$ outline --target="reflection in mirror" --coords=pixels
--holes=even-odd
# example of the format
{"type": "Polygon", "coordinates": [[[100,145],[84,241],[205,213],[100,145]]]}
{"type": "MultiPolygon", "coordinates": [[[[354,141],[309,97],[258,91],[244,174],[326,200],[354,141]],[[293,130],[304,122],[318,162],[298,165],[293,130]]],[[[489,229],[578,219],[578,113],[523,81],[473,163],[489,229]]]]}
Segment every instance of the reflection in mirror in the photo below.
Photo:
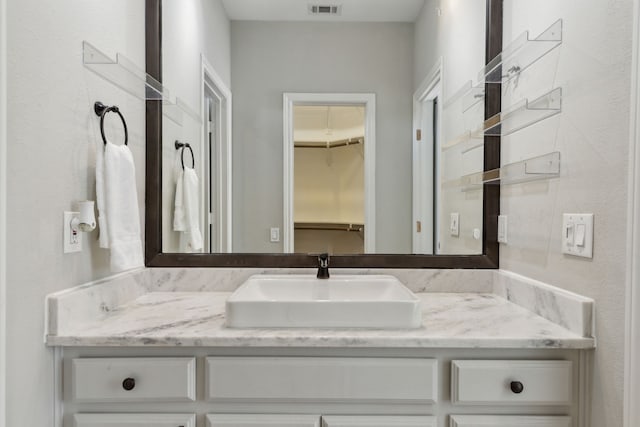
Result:
{"type": "Polygon", "coordinates": [[[163,104],[162,252],[256,253],[425,254],[483,254],[483,188],[464,185],[464,176],[483,171],[483,137],[473,133],[484,121],[484,85],[476,77],[485,62],[485,2],[473,0],[390,0],[363,10],[358,0],[342,0],[341,16],[311,16],[305,4],[257,11],[248,0],[162,0],[162,54],[163,84],[171,90],[171,98],[163,104]],[[368,173],[363,105],[295,105],[293,162],[286,162],[286,123],[283,96],[287,94],[372,94],[375,99],[374,129],[375,141],[368,173]],[[182,149],[176,149],[176,141],[190,144],[195,161],[188,180],[182,165],[182,149]],[[292,195],[287,195],[287,174],[293,176],[292,195]],[[287,215],[288,200],[292,200],[292,216],[287,215]],[[203,245],[193,245],[199,234],[203,245]]]}
{"type": "Polygon", "coordinates": [[[365,251],[365,221],[364,150],[365,106],[325,105],[295,105],[294,110],[294,183],[293,197],[294,205],[294,251],[306,253],[318,253],[359,254],[365,251]]]}

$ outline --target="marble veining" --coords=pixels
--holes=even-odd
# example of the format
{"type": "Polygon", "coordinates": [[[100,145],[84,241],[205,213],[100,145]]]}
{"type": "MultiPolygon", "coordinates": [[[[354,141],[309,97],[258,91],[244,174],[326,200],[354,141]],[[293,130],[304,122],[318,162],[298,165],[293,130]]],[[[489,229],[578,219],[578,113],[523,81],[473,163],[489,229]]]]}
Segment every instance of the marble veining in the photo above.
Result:
{"type": "Polygon", "coordinates": [[[493,293],[527,309],[567,329],[583,336],[593,336],[593,300],[514,273],[498,269],[495,273],[493,293]]]}
{"type": "MultiPolygon", "coordinates": [[[[147,285],[149,291],[171,292],[176,291],[201,292],[232,292],[252,275],[257,274],[315,274],[317,269],[262,269],[258,268],[236,269],[214,268],[153,268],[147,270],[147,285]]],[[[387,274],[395,276],[406,286],[414,292],[491,292],[493,284],[493,270],[435,269],[332,269],[333,274],[387,274]]]]}
{"type": "Polygon", "coordinates": [[[420,293],[423,310],[423,327],[418,329],[375,330],[371,329],[234,329],[225,326],[224,305],[230,293],[218,292],[153,292],[139,297],[132,302],[105,313],[91,322],[74,324],[62,335],[48,335],[47,345],[70,346],[150,346],[313,347],[378,347],[425,348],[592,348],[594,339],[582,337],[496,295],[471,293],[420,293]]]}
{"type": "Polygon", "coordinates": [[[253,274],[315,274],[315,269],[190,269],[147,268],[121,274],[105,280],[90,283],[50,295],[47,299],[46,344],[54,346],[210,346],[355,347],[476,348],[593,348],[592,323],[593,301],[540,282],[502,270],[386,270],[379,269],[355,270],[331,270],[337,274],[392,274],[420,297],[423,314],[423,328],[410,330],[336,329],[233,329],[225,326],[225,302],[230,293],[253,274]]]}

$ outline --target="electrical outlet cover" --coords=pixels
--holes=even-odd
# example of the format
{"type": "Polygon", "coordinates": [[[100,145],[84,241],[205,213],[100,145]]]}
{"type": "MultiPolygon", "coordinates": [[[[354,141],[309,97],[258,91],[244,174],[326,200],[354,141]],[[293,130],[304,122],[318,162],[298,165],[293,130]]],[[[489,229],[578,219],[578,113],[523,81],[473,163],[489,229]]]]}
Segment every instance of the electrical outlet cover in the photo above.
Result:
{"type": "Polygon", "coordinates": [[[76,232],[75,237],[72,232],[71,222],[73,218],[79,217],[79,212],[64,212],[63,219],[63,253],[71,253],[80,252],[82,249],[82,234],[79,229],[76,232]]]}

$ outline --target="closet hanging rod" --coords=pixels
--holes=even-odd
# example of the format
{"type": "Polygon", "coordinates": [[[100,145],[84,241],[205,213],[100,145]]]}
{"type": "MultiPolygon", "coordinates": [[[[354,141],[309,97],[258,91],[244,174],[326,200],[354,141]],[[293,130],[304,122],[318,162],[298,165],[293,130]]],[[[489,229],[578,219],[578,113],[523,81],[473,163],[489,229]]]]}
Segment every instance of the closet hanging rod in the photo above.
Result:
{"type": "Polygon", "coordinates": [[[320,141],[294,141],[294,148],[333,148],[353,145],[364,144],[364,137],[354,137],[340,140],[324,142],[320,141]]]}

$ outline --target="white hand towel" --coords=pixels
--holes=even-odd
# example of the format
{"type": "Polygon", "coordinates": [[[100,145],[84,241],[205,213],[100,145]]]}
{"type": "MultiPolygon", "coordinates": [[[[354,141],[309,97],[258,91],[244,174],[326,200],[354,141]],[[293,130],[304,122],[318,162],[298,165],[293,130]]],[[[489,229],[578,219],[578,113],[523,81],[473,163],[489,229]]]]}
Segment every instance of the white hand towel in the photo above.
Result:
{"type": "Polygon", "coordinates": [[[101,140],[96,149],[96,193],[98,216],[99,240],[99,247],[104,248],[109,248],[107,216],[105,194],[104,155],[105,147],[101,140]]]}
{"type": "Polygon", "coordinates": [[[186,232],[187,242],[187,249],[192,252],[201,251],[203,247],[203,240],[199,225],[200,216],[198,191],[199,187],[197,174],[193,168],[185,168],[183,175],[183,196],[187,228],[186,232]]]}
{"type": "Polygon", "coordinates": [[[183,190],[184,184],[184,174],[181,169],[177,176],[174,205],[174,209],[173,230],[181,232],[187,231],[186,216],[184,205],[184,194],[183,190]]]}
{"type": "Polygon", "coordinates": [[[108,245],[111,251],[110,258],[111,270],[115,272],[144,266],[142,247],[141,233],[135,173],[135,167],[131,150],[125,145],[117,146],[107,141],[104,151],[104,179],[103,183],[104,199],[103,221],[106,222],[108,245]]]}

